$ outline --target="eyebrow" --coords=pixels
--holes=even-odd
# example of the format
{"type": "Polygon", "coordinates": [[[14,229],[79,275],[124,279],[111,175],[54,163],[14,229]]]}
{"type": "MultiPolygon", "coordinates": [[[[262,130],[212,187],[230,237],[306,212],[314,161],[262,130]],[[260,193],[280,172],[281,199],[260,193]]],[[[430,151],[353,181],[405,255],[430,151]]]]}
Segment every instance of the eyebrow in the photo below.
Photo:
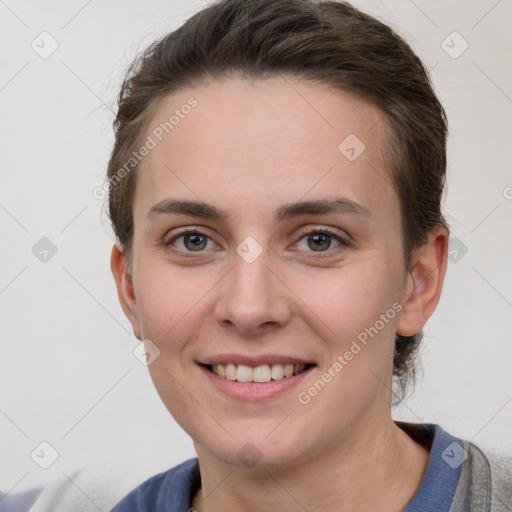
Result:
{"type": "MultiPolygon", "coordinates": [[[[321,199],[285,204],[277,211],[275,216],[278,221],[289,219],[303,215],[319,215],[332,213],[355,214],[368,217],[372,214],[367,208],[353,201],[343,197],[332,199],[321,199]]],[[[151,207],[147,215],[148,220],[160,215],[178,214],[208,219],[224,221],[229,218],[229,214],[223,209],[213,205],[198,201],[179,199],[166,199],[151,207]]]]}

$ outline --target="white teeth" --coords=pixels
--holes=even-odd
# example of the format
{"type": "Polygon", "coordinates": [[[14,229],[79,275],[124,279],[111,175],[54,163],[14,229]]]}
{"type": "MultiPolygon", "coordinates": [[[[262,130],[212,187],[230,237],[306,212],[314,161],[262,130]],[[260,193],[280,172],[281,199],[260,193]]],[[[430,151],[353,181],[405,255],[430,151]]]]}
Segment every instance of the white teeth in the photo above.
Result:
{"type": "Polygon", "coordinates": [[[255,382],[270,382],[272,379],[271,375],[271,371],[269,365],[262,365],[253,369],[253,376],[252,380],[255,382]]]}
{"type": "Polygon", "coordinates": [[[283,365],[281,364],[273,364],[271,368],[271,375],[272,379],[277,380],[282,379],[284,376],[284,372],[283,365]]]}
{"type": "Polygon", "coordinates": [[[239,364],[237,370],[236,376],[236,380],[240,382],[251,382],[253,379],[253,371],[251,367],[249,366],[239,364]]]}
{"type": "Polygon", "coordinates": [[[212,366],[212,371],[220,377],[235,381],[244,382],[251,382],[264,383],[300,374],[305,369],[306,365],[302,364],[297,365],[289,364],[284,365],[279,363],[270,365],[265,364],[255,367],[240,364],[238,365],[232,363],[224,364],[219,363],[212,366]]]}
{"type": "Polygon", "coordinates": [[[237,376],[237,366],[231,363],[228,363],[225,368],[225,377],[229,380],[236,380],[237,376]]]}

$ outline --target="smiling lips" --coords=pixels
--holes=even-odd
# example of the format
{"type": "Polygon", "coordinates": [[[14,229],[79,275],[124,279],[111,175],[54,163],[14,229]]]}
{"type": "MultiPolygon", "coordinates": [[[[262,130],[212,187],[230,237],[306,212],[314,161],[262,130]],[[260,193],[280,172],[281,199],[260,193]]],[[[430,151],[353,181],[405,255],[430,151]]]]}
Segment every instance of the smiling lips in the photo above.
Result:
{"type": "Polygon", "coordinates": [[[264,364],[254,367],[243,364],[227,363],[228,364],[218,363],[217,364],[205,365],[208,370],[222,378],[229,380],[248,383],[252,382],[257,383],[266,383],[275,380],[279,380],[299,374],[309,367],[314,366],[310,364],[294,364],[290,363],[286,364],[277,363],[271,364],[264,364]]]}

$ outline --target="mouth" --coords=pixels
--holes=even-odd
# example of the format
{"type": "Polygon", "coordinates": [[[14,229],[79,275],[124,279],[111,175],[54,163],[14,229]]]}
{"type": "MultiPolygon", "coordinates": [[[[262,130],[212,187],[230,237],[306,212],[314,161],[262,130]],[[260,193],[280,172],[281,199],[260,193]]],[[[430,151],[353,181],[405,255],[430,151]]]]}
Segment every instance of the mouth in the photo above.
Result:
{"type": "Polygon", "coordinates": [[[314,363],[301,364],[285,363],[261,364],[257,366],[251,366],[243,364],[238,364],[231,362],[226,363],[206,364],[199,364],[210,372],[225,380],[241,382],[242,383],[268,383],[272,381],[278,381],[299,375],[304,373],[316,366],[314,363]]]}

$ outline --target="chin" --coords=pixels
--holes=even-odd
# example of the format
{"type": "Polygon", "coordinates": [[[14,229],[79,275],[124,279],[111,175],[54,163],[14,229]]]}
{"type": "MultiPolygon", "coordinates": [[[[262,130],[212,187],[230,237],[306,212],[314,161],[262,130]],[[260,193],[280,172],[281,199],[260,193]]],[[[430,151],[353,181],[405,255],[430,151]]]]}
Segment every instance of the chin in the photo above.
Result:
{"type": "MultiPolygon", "coordinates": [[[[297,463],[306,456],[304,452],[304,441],[299,439],[298,435],[294,436],[289,429],[269,434],[269,429],[261,429],[257,430],[253,429],[240,429],[240,432],[232,437],[226,434],[221,440],[208,438],[194,443],[199,457],[206,452],[228,465],[240,468],[269,469],[283,468],[297,463]]],[[[274,427],[278,422],[274,422],[274,427]]]]}

